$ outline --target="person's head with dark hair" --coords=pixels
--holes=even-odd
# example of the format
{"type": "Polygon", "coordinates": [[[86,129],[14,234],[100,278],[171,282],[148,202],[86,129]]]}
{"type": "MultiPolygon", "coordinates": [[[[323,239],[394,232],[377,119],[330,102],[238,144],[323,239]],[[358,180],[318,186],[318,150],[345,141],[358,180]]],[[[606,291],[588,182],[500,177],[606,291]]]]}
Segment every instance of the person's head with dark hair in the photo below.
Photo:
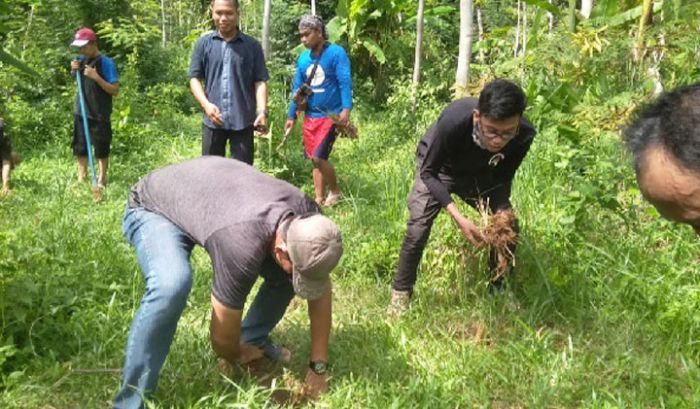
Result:
{"type": "Polygon", "coordinates": [[[518,85],[511,81],[503,79],[496,79],[485,86],[480,95],[476,109],[473,113],[473,120],[479,136],[482,147],[491,152],[497,152],[504,148],[518,134],[520,121],[527,104],[527,99],[523,91],[518,85]]]}
{"type": "Polygon", "coordinates": [[[238,23],[240,15],[239,8],[239,4],[237,0],[212,0],[211,7],[212,19],[220,35],[226,38],[236,36],[238,29],[238,23]]]}
{"type": "Polygon", "coordinates": [[[642,107],[635,112],[633,121],[624,132],[624,140],[633,157],[638,182],[643,195],[659,212],[663,217],[677,222],[689,224],[700,234],[700,82],[692,85],[676,89],[664,94],[650,104],[642,107]]]}
{"type": "MultiPolygon", "coordinates": [[[[239,4],[238,0],[223,0],[223,2],[226,2],[230,3],[231,7],[235,8],[237,11],[239,8],[239,4]]],[[[217,0],[211,0],[210,7],[214,8],[213,7],[217,0]]]]}

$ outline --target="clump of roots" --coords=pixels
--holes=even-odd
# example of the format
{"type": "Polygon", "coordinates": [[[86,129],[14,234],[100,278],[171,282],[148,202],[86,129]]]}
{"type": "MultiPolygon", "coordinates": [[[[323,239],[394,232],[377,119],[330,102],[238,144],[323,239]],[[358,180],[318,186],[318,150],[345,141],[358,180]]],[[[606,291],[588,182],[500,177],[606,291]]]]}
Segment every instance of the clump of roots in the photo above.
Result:
{"type": "Polygon", "coordinates": [[[491,278],[492,283],[497,281],[506,271],[509,264],[515,266],[515,259],[511,248],[517,241],[517,235],[513,228],[515,221],[515,216],[511,209],[498,211],[492,214],[486,204],[480,203],[477,209],[481,217],[484,244],[495,252],[497,259],[497,265],[495,274],[491,278]]]}
{"type": "Polygon", "coordinates": [[[341,124],[339,121],[339,115],[332,114],[328,116],[333,122],[336,128],[336,131],[339,137],[346,137],[352,139],[358,139],[358,130],[356,126],[349,121],[345,124],[341,124]]]}

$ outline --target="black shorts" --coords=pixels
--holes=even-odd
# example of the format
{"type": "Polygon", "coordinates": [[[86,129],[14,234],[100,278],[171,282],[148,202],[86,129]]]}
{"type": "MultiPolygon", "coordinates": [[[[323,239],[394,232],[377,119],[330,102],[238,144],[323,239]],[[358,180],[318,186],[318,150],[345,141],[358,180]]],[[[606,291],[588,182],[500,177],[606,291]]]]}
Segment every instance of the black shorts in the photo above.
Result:
{"type": "MultiPolygon", "coordinates": [[[[90,140],[94,150],[95,157],[100,159],[109,157],[112,138],[112,133],[111,122],[94,120],[88,118],[88,124],[90,136],[90,140]]],[[[74,115],[74,126],[72,147],[74,155],[82,157],[87,156],[86,141],[85,141],[83,120],[81,116],[74,115]]]]}
{"type": "Polygon", "coordinates": [[[9,138],[1,138],[0,141],[0,160],[5,161],[11,161],[12,159],[12,149],[11,144],[9,138]]]}

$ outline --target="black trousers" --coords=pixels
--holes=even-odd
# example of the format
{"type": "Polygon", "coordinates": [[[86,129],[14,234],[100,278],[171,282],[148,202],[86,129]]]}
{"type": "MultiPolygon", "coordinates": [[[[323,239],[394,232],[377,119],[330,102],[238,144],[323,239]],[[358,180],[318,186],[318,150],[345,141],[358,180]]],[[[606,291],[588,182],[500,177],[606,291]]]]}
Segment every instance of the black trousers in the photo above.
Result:
{"type": "Polygon", "coordinates": [[[230,130],[210,128],[203,124],[202,155],[212,155],[226,157],[226,149],[227,141],[230,145],[230,154],[232,158],[239,160],[252,165],[254,157],[253,126],[238,131],[230,130]]]}
{"type": "MultiPolygon", "coordinates": [[[[408,197],[409,219],[407,225],[407,230],[402,245],[398,264],[392,285],[393,289],[401,291],[412,291],[417,279],[418,269],[423,252],[429,238],[433,222],[441,210],[441,206],[428,189],[416,170],[416,175],[413,187],[408,197]]],[[[488,200],[490,210],[494,212],[499,209],[510,208],[510,203],[497,203],[491,200],[488,194],[480,196],[475,192],[459,187],[449,175],[439,174],[440,179],[450,192],[456,194],[470,206],[476,208],[479,199],[488,200]]],[[[489,267],[488,273],[491,277],[496,272],[497,258],[495,251],[491,248],[489,256],[489,267]]],[[[513,226],[514,232],[519,233],[518,224],[516,219],[513,226]]],[[[502,284],[503,276],[493,284],[498,287],[502,284]]],[[[515,244],[509,248],[515,255],[515,244]]]]}

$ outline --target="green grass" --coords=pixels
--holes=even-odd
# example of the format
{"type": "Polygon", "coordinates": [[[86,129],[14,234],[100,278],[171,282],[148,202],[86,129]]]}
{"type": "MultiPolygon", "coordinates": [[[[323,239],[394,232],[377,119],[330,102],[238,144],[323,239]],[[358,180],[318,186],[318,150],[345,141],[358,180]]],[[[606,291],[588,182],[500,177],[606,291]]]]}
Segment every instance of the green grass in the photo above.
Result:
{"type": "MultiPolygon", "coordinates": [[[[614,136],[599,138],[589,148],[597,160],[618,164],[609,170],[591,163],[581,169],[555,167],[561,149],[553,123],[541,123],[538,137],[517,178],[513,199],[523,232],[510,292],[500,297],[489,296],[483,274],[485,258],[468,247],[446,215],[438,217],[421,268],[413,309],[396,322],[385,319],[391,277],[396,264],[407,215],[405,200],[413,179],[415,143],[437,112],[424,111],[419,125],[404,124],[386,112],[356,111],[361,133],[359,141],[338,140],[333,157],[347,200],[326,213],[340,224],[345,240],[345,255],[335,275],[334,326],[330,355],[332,366],[331,391],[321,399],[321,406],[355,408],[558,407],[648,407],[691,408],[700,406],[700,276],[696,275],[700,245],[689,229],[662,221],[635,193],[633,177],[614,136]],[[581,181],[608,183],[624,206],[612,212],[599,206],[598,195],[581,195],[581,181]]],[[[172,114],[135,120],[116,131],[110,182],[102,203],[93,205],[88,184],[78,184],[66,140],[69,130],[60,126],[42,143],[29,142],[29,132],[16,140],[26,160],[13,175],[14,193],[0,201],[0,333],[1,408],[107,408],[117,388],[129,323],[139,303],[143,285],[134,253],[121,236],[120,222],[129,186],[152,169],[199,155],[199,115],[172,114]]],[[[238,371],[230,381],[219,375],[208,340],[210,262],[200,248],[193,255],[195,282],[152,404],[155,408],[274,407],[272,389],[238,371]]],[[[274,335],[295,353],[287,368],[271,368],[274,385],[283,385],[285,376],[303,380],[309,345],[307,314],[302,303],[295,303],[274,335]]],[[[303,160],[298,135],[287,143],[283,156],[269,155],[267,141],[260,141],[256,165],[312,192],[309,164],[303,160]]]]}

